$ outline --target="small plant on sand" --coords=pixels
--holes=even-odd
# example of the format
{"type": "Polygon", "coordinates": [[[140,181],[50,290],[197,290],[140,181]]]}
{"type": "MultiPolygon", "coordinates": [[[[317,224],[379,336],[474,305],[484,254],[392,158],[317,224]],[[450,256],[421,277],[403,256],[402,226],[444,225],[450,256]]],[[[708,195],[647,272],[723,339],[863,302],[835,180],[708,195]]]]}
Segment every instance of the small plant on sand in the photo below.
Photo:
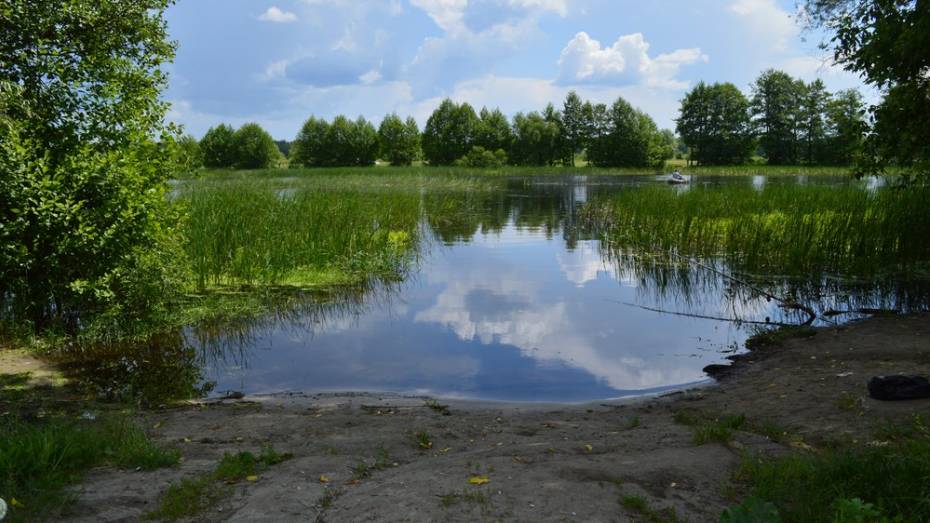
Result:
{"type": "Polygon", "coordinates": [[[696,445],[701,445],[713,442],[722,443],[728,443],[732,437],[732,431],[741,429],[746,423],[746,418],[742,415],[729,416],[700,424],[694,428],[694,433],[693,440],[696,445]]]}
{"type": "Polygon", "coordinates": [[[223,488],[221,484],[233,484],[243,480],[254,481],[258,479],[257,475],[269,467],[280,463],[292,457],[289,453],[279,453],[269,446],[265,446],[258,456],[246,451],[234,454],[226,453],[211,472],[192,478],[184,478],[179,482],[168,487],[159,497],[158,507],[144,514],[144,519],[155,520],[172,520],[195,515],[213,506],[228,493],[228,489],[223,488]]]}
{"type": "Polygon", "coordinates": [[[433,444],[432,440],[429,434],[425,431],[421,431],[414,434],[414,439],[416,444],[419,449],[424,450],[428,450],[432,448],[433,444]]]}

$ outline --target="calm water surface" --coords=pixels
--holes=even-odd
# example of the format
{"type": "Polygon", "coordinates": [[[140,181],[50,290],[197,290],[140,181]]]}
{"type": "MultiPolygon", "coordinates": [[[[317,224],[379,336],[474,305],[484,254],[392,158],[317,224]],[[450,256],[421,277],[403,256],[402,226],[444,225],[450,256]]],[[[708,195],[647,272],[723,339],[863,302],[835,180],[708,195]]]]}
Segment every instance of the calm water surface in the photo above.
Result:
{"type": "MultiPolygon", "coordinates": [[[[314,306],[206,338],[190,330],[185,336],[202,352],[205,378],[216,383],[214,394],[232,390],[254,393],[293,391],[370,391],[427,394],[440,397],[500,400],[575,402],[657,392],[708,380],[701,369],[739,350],[752,329],[746,324],[669,314],[673,312],[756,321],[782,317],[774,304],[736,287],[718,275],[696,267],[650,267],[648,257],[634,256],[621,260],[607,258],[598,240],[587,237],[575,227],[577,209],[592,196],[665,182],[655,177],[548,177],[508,179],[507,190],[484,197],[474,212],[451,224],[425,219],[426,235],[432,238],[411,276],[403,283],[375,290],[348,303],[314,306]]],[[[694,181],[707,184],[740,183],[761,187],[767,183],[848,183],[838,178],[704,178],[694,181]]]]}

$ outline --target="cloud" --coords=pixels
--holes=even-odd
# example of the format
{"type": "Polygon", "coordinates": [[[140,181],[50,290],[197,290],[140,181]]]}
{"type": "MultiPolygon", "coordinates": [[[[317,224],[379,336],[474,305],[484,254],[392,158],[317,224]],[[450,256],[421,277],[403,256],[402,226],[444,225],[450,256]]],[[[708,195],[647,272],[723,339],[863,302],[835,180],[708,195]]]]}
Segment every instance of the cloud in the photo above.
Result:
{"type": "Polygon", "coordinates": [[[287,23],[297,21],[297,15],[291,12],[285,11],[275,6],[271,6],[262,14],[258,18],[258,20],[276,23],[287,23]]]}
{"type": "Polygon", "coordinates": [[[521,49],[531,48],[542,34],[539,30],[539,18],[546,14],[567,15],[568,7],[566,0],[411,0],[411,5],[424,11],[443,32],[442,36],[425,38],[406,71],[420,95],[430,96],[465,78],[474,77],[492,69],[495,64],[510,58],[521,49]]]}
{"type": "Polygon", "coordinates": [[[729,11],[735,14],[751,33],[756,41],[763,39],[772,50],[781,52],[788,49],[790,41],[800,33],[800,28],[790,14],[779,7],[774,0],[734,0],[728,7],[729,11]]]}
{"type": "Polygon", "coordinates": [[[674,79],[682,66],[708,60],[707,56],[698,48],[680,49],[651,58],[648,53],[649,44],[641,33],[635,33],[619,37],[610,47],[602,47],[600,42],[593,39],[585,32],[579,32],[563,49],[558,61],[560,82],[564,84],[581,84],[586,83],[624,85],[644,84],[653,87],[662,87],[676,89],[686,88],[688,83],[674,79]]]}

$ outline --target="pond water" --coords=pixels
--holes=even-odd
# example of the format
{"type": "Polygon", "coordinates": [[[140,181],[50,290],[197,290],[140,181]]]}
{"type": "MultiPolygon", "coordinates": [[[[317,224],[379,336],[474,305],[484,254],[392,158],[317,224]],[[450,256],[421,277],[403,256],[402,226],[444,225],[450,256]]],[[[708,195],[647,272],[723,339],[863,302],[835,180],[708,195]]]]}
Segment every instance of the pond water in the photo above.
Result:
{"type": "MultiPolygon", "coordinates": [[[[369,292],[350,307],[316,308],[264,322],[233,334],[194,341],[207,356],[204,370],[207,379],[216,383],[215,393],[232,390],[254,393],[290,391],[381,391],[492,400],[576,402],[658,392],[708,380],[702,369],[739,350],[752,329],[751,325],[664,313],[656,310],[761,322],[784,314],[773,303],[741,291],[721,276],[696,267],[659,271],[609,260],[597,239],[586,238],[574,225],[577,209],[592,196],[664,182],[656,177],[549,177],[510,179],[504,192],[494,194],[474,214],[454,223],[425,225],[435,241],[428,245],[412,275],[403,283],[369,292]]],[[[830,178],[730,178],[697,179],[704,184],[739,183],[844,183],[830,178]]]]}
{"type": "MultiPolygon", "coordinates": [[[[702,369],[742,350],[745,339],[769,321],[799,323],[804,317],[799,311],[785,312],[773,302],[718,272],[688,263],[671,266],[653,261],[647,253],[609,253],[593,235],[577,225],[579,208],[589,199],[658,184],[670,191],[687,191],[698,185],[746,184],[760,189],[767,184],[861,184],[878,191],[882,181],[851,182],[848,178],[815,177],[701,177],[688,186],[668,186],[662,177],[539,176],[507,179],[500,190],[466,196],[474,201],[450,218],[424,217],[422,234],[426,239],[415,267],[404,281],[352,292],[338,299],[310,300],[258,319],[214,328],[192,328],[152,345],[151,352],[134,358],[119,350],[114,360],[96,357],[83,372],[104,388],[159,389],[171,382],[171,395],[186,387],[199,394],[349,391],[388,392],[486,400],[556,402],[579,402],[661,392],[709,381],[702,369]],[[155,360],[162,362],[155,371],[137,372],[128,381],[124,376],[155,360]]],[[[819,310],[848,307],[852,290],[834,288],[810,304],[819,310]]],[[[895,299],[867,287],[854,298],[859,306],[886,306],[895,299]]],[[[832,321],[846,321],[856,315],[844,315],[832,321]]]]}

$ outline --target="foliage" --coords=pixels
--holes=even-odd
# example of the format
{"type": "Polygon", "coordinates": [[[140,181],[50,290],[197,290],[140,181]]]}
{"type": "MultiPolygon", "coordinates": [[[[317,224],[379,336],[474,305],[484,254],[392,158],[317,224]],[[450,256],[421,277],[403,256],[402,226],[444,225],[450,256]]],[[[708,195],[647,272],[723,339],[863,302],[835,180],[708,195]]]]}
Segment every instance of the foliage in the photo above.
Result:
{"type": "Polygon", "coordinates": [[[311,116],[302,126],[292,145],[289,156],[291,166],[302,166],[307,167],[325,165],[327,156],[326,143],[329,125],[325,120],[311,116]]]}
{"type": "Polygon", "coordinates": [[[781,523],[781,518],[777,508],[773,504],[753,496],[751,496],[738,505],[725,509],[721,515],[720,519],[720,523],[781,523]]]}
{"type": "Polygon", "coordinates": [[[831,165],[853,165],[863,150],[865,136],[869,128],[866,118],[865,106],[861,95],[856,89],[848,89],[836,93],[827,101],[826,108],[827,143],[820,163],[831,165]]]}
{"type": "Polygon", "coordinates": [[[479,120],[473,108],[468,103],[457,104],[449,99],[445,99],[430,116],[425,127],[422,138],[422,146],[425,159],[432,165],[451,165],[470,150],[475,141],[476,131],[479,125],[479,120]]]}
{"type": "Polygon", "coordinates": [[[411,165],[419,156],[420,150],[420,133],[416,122],[412,117],[408,117],[406,122],[394,113],[385,117],[378,130],[380,157],[397,166],[411,165]]]}
{"type": "Polygon", "coordinates": [[[527,115],[520,113],[516,114],[513,120],[514,138],[510,156],[512,163],[519,165],[552,165],[561,159],[558,154],[559,128],[557,124],[551,121],[547,121],[545,117],[537,112],[532,112],[527,115]]]}
{"type": "Polygon", "coordinates": [[[663,158],[662,144],[658,129],[654,121],[646,114],[634,108],[622,98],[618,98],[606,114],[604,122],[599,130],[593,137],[587,152],[588,160],[597,166],[641,167],[661,165],[663,158]]]}
{"type": "Polygon", "coordinates": [[[211,168],[230,168],[234,166],[237,160],[235,152],[234,143],[235,130],[230,126],[226,124],[222,124],[209,128],[199,143],[203,156],[204,166],[211,168]]]}
{"type": "Polygon", "coordinates": [[[778,165],[797,164],[799,159],[799,142],[798,138],[801,100],[803,96],[804,84],[782,71],[770,69],[763,72],[752,86],[753,95],[751,102],[751,108],[760,144],[769,164],[778,165]]]}
{"type": "Polygon", "coordinates": [[[930,116],[930,81],[926,73],[930,63],[926,49],[930,48],[930,11],[925,2],[894,0],[807,0],[802,3],[803,11],[812,25],[826,27],[832,35],[831,42],[835,60],[847,70],[862,74],[867,82],[885,91],[885,98],[874,112],[874,133],[868,139],[869,159],[861,166],[870,171],[880,170],[889,165],[896,164],[906,168],[910,173],[930,178],[930,128],[925,124],[930,116]]]}
{"type": "Polygon", "coordinates": [[[21,508],[11,507],[11,521],[33,520],[54,515],[55,511],[69,502],[72,498],[64,490],[66,486],[79,480],[85,471],[97,466],[111,465],[123,468],[140,468],[148,470],[177,464],[179,452],[158,448],[146,437],[145,433],[129,420],[112,418],[93,424],[58,420],[35,424],[27,424],[5,416],[0,421],[0,497],[7,500],[16,499],[21,503],[21,508]]]}
{"type": "MultiPolygon", "coordinates": [[[[354,121],[339,114],[331,124],[322,119],[311,117],[304,123],[293,144],[290,157],[292,166],[319,167],[368,166],[374,165],[379,149],[379,135],[371,123],[360,117],[354,121]]],[[[410,154],[404,153],[398,150],[398,154],[410,154]]]]}
{"type": "Polygon", "coordinates": [[[506,116],[498,109],[490,111],[486,108],[482,108],[479,117],[479,121],[475,133],[474,144],[488,151],[496,151],[501,150],[506,151],[510,150],[513,140],[513,132],[506,116]]]}
{"type": "Polygon", "coordinates": [[[261,169],[271,167],[281,155],[272,137],[257,123],[246,123],[235,132],[232,142],[236,167],[242,169],[261,169]]]}
{"type": "Polygon", "coordinates": [[[752,495],[775,503],[786,522],[827,521],[847,522],[860,521],[926,521],[930,516],[930,487],[925,480],[930,474],[930,440],[924,435],[916,439],[881,446],[828,449],[814,455],[794,454],[769,461],[747,459],[742,466],[739,477],[749,484],[752,495]]]}
{"type": "Polygon", "coordinates": [[[690,150],[690,158],[703,165],[724,165],[745,163],[749,159],[754,143],[749,117],[749,102],[741,92],[731,83],[716,83],[710,86],[702,82],[685,95],[681,103],[680,115],[677,121],[677,130],[690,150]]]}
{"type": "Polygon", "coordinates": [[[507,162],[507,154],[502,148],[495,151],[487,150],[483,147],[479,146],[474,146],[468,154],[456,161],[456,165],[475,168],[500,167],[504,166],[507,162]]]}
{"type": "Polygon", "coordinates": [[[173,142],[169,142],[173,161],[176,165],[176,169],[179,174],[190,174],[195,172],[204,166],[204,161],[203,154],[198,141],[192,135],[184,135],[173,142]]]}
{"type": "Polygon", "coordinates": [[[570,154],[567,163],[573,167],[575,164],[575,155],[581,152],[587,144],[589,137],[588,127],[589,127],[585,112],[585,106],[581,99],[573,89],[568,94],[563,104],[562,116],[564,129],[565,140],[567,144],[567,150],[570,154]]]}

